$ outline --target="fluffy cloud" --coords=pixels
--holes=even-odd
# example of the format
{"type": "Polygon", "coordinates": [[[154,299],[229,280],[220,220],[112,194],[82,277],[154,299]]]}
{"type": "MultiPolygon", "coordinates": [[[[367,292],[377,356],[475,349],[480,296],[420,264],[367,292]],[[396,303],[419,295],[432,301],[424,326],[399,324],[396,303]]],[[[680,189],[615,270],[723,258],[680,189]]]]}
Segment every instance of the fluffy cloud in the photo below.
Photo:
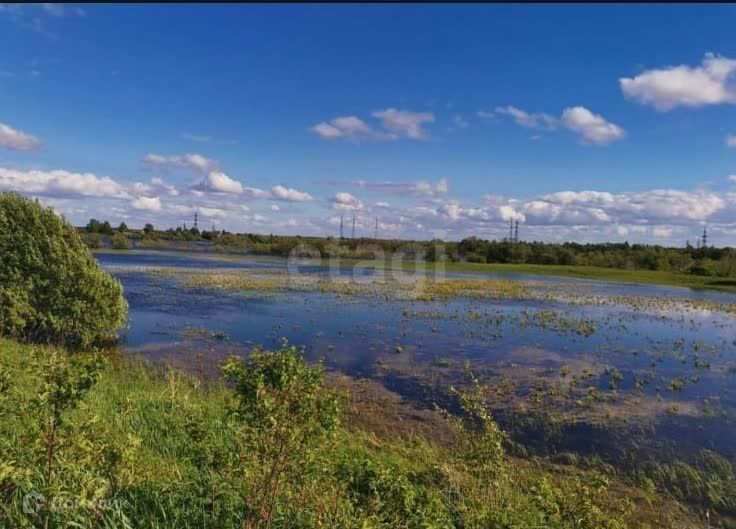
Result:
{"type": "Polygon", "coordinates": [[[624,138],[625,132],[622,128],[615,124],[608,122],[601,116],[593,113],[585,107],[579,106],[564,109],[562,116],[562,122],[569,129],[580,134],[583,138],[585,142],[598,145],[606,145],[614,141],[624,138]]]}
{"type": "Polygon", "coordinates": [[[44,171],[40,170],[21,170],[0,167],[0,189],[32,194],[41,194],[53,196],[72,196],[95,197],[128,198],[129,194],[124,187],[109,177],[100,177],[91,173],[78,173],[61,170],[44,171]]]}
{"type": "MultiPolygon", "coordinates": [[[[496,107],[495,113],[509,116],[519,125],[526,128],[554,130],[561,124],[566,128],[581,135],[584,143],[598,145],[605,145],[625,137],[625,131],[619,126],[608,121],[599,115],[582,106],[569,107],[563,110],[560,119],[545,113],[530,113],[513,106],[496,107]]],[[[532,139],[539,139],[539,136],[533,136],[532,139]]]]}
{"type": "Polygon", "coordinates": [[[731,182],[736,183],[736,174],[732,174],[727,177],[727,180],[731,182]]]}
{"type": "Polygon", "coordinates": [[[40,140],[36,137],[18,130],[6,124],[0,123],[0,147],[12,150],[29,150],[37,148],[41,145],[40,140]]]}
{"type": "Polygon", "coordinates": [[[404,138],[418,140],[427,138],[427,132],[422,126],[426,123],[431,123],[435,121],[434,114],[426,112],[415,112],[393,108],[374,111],[371,116],[379,120],[380,128],[375,128],[356,116],[341,116],[328,121],[324,121],[312,126],[309,130],[324,139],[330,140],[341,139],[354,141],[371,140],[396,140],[404,138]]]}
{"type": "Polygon", "coordinates": [[[206,175],[198,185],[199,188],[203,190],[218,193],[222,193],[243,194],[243,187],[241,183],[231,178],[225,173],[217,171],[212,171],[206,175]]]}
{"type": "Polygon", "coordinates": [[[350,210],[354,211],[363,209],[364,205],[358,198],[351,194],[346,192],[338,192],[331,200],[334,209],[343,210],[350,210]]]}
{"type": "Polygon", "coordinates": [[[151,212],[157,212],[161,211],[162,207],[161,201],[159,197],[149,197],[141,196],[136,198],[131,201],[131,205],[134,209],[150,211],[151,212]]]}
{"type": "Polygon", "coordinates": [[[681,65],[649,70],[633,78],[622,78],[618,81],[625,96],[644,104],[653,105],[657,110],[667,111],[679,106],[690,107],[729,103],[736,103],[736,60],[708,53],[704,58],[700,66],[692,67],[681,65]]]}
{"type": "Polygon", "coordinates": [[[304,202],[313,200],[313,197],[309,193],[300,191],[292,188],[289,188],[279,184],[273,187],[271,191],[273,199],[278,200],[296,202],[304,202]]]}
{"type": "Polygon", "coordinates": [[[357,140],[373,137],[377,134],[364,121],[355,116],[344,116],[332,119],[330,122],[322,122],[310,128],[310,130],[325,139],[332,139],[343,138],[357,140]]]}
{"type": "Polygon", "coordinates": [[[424,123],[433,123],[435,120],[434,114],[427,112],[414,112],[392,108],[385,109],[373,112],[372,115],[380,120],[382,127],[390,133],[393,137],[398,138],[404,137],[412,139],[423,139],[427,137],[427,134],[423,127],[424,123]]]}
{"type": "MultiPolygon", "coordinates": [[[[498,114],[507,115],[513,118],[514,121],[521,126],[529,128],[541,128],[552,129],[556,128],[558,121],[557,117],[544,113],[530,113],[513,106],[506,106],[504,107],[497,107],[494,111],[498,114]]],[[[491,117],[483,115],[480,117],[491,117]]]]}
{"type": "Polygon", "coordinates": [[[153,195],[164,193],[173,196],[178,196],[179,192],[173,185],[167,184],[164,180],[159,177],[152,178],[150,183],[135,182],[131,187],[131,192],[136,195],[154,194],[153,195]]]}
{"type": "Polygon", "coordinates": [[[725,140],[725,144],[727,147],[731,147],[736,148],[736,134],[730,134],[726,136],[725,140]]]}
{"type": "Polygon", "coordinates": [[[143,162],[151,167],[164,169],[173,168],[186,168],[200,173],[205,174],[218,170],[219,165],[216,160],[209,159],[199,154],[171,155],[164,155],[149,153],[144,157],[143,162]]]}

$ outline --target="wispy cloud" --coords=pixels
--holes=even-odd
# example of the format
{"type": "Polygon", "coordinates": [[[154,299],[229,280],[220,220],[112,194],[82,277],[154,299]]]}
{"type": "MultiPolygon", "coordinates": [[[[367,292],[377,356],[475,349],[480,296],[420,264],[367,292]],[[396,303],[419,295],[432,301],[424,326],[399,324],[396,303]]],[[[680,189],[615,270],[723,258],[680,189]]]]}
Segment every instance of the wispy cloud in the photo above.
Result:
{"type": "Polygon", "coordinates": [[[36,137],[30,134],[23,132],[3,123],[0,123],[0,147],[12,150],[30,150],[38,148],[41,144],[40,140],[36,137]]]}
{"type": "Polygon", "coordinates": [[[184,133],[180,136],[184,139],[200,143],[204,143],[212,141],[210,136],[200,135],[196,135],[188,133],[184,133]]]}
{"type": "Polygon", "coordinates": [[[393,108],[374,111],[371,115],[379,121],[378,126],[374,127],[355,115],[337,117],[330,120],[318,123],[308,129],[325,140],[335,140],[340,139],[358,142],[370,140],[379,141],[387,141],[403,139],[423,140],[427,138],[428,134],[424,126],[435,121],[434,113],[425,112],[415,112],[393,108]]]}
{"type": "MultiPolygon", "coordinates": [[[[531,113],[513,106],[505,107],[498,107],[494,110],[496,115],[506,115],[511,117],[515,123],[523,127],[533,129],[556,130],[561,126],[580,135],[584,144],[603,146],[624,138],[627,134],[623,128],[607,120],[603,116],[594,113],[583,106],[566,107],[559,118],[546,113],[531,113]]],[[[530,138],[536,140],[540,138],[537,134],[530,138]]]]}
{"type": "Polygon", "coordinates": [[[544,113],[530,113],[513,106],[506,106],[504,107],[496,107],[495,113],[512,117],[515,122],[521,126],[529,128],[555,129],[558,123],[558,119],[550,114],[544,113]]]}

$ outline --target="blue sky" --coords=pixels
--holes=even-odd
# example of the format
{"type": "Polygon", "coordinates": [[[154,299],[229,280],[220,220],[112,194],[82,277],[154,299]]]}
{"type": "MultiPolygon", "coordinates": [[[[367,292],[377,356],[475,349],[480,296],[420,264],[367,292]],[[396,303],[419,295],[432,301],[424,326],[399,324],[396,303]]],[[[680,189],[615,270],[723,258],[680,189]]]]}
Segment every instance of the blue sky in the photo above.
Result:
{"type": "Polygon", "coordinates": [[[359,234],[371,234],[377,216],[382,236],[456,239],[473,234],[486,238],[503,237],[510,219],[519,219],[524,238],[547,240],[622,240],[682,244],[708,224],[714,244],[736,245],[736,7],[727,5],[178,5],[0,5],[0,188],[38,197],[80,225],[92,217],[139,226],[148,221],[164,227],[182,224],[198,210],[205,223],[236,231],[336,235],[340,215],[356,215],[359,234]]]}

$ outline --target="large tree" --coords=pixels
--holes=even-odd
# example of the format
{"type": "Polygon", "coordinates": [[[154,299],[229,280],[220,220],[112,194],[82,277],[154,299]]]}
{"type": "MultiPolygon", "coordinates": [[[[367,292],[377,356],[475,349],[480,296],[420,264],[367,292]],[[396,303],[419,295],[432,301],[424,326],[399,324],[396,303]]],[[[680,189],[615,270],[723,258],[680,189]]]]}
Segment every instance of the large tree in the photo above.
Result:
{"type": "Polygon", "coordinates": [[[31,341],[61,344],[70,347],[84,347],[96,342],[115,338],[117,330],[126,320],[127,308],[121,284],[100,267],[74,228],[50,208],[43,208],[39,203],[12,193],[1,193],[0,198],[0,314],[0,335],[31,341]]]}

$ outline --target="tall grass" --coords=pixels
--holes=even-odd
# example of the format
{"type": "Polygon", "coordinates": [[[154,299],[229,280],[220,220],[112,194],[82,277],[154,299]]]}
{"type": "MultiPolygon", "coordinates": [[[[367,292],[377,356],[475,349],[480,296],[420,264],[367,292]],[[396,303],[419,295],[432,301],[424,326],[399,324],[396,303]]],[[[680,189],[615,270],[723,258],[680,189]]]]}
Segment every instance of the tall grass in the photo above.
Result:
{"type": "Polygon", "coordinates": [[[436,445],[421,437],[376,436],[356,427],[343,427],[337,397],[324,387],[321,367],[304,364],[300,350],[288,347],[272,352],[260,352],[248,360],[230,359],[224,368],[230,383],[205,380],[147,362],[89,354],[70,356],[54,348],[26,346],[0,339],[0,527],[215,528],[490,528],[615,529],[629,527],[694,527],[692,519],[675,504],[659,498],[656,517],[642,504],[652,493],[623,484],[597,472],[517,460],[506,455],[504,437],[485,407],[480,386],[456,390],[463,415],[449,421],[454,433],[448,446],[436,445]],[[43,494],[43,502],[30,502],[33,512],[27,512],[29,492],[43,494]]]}

